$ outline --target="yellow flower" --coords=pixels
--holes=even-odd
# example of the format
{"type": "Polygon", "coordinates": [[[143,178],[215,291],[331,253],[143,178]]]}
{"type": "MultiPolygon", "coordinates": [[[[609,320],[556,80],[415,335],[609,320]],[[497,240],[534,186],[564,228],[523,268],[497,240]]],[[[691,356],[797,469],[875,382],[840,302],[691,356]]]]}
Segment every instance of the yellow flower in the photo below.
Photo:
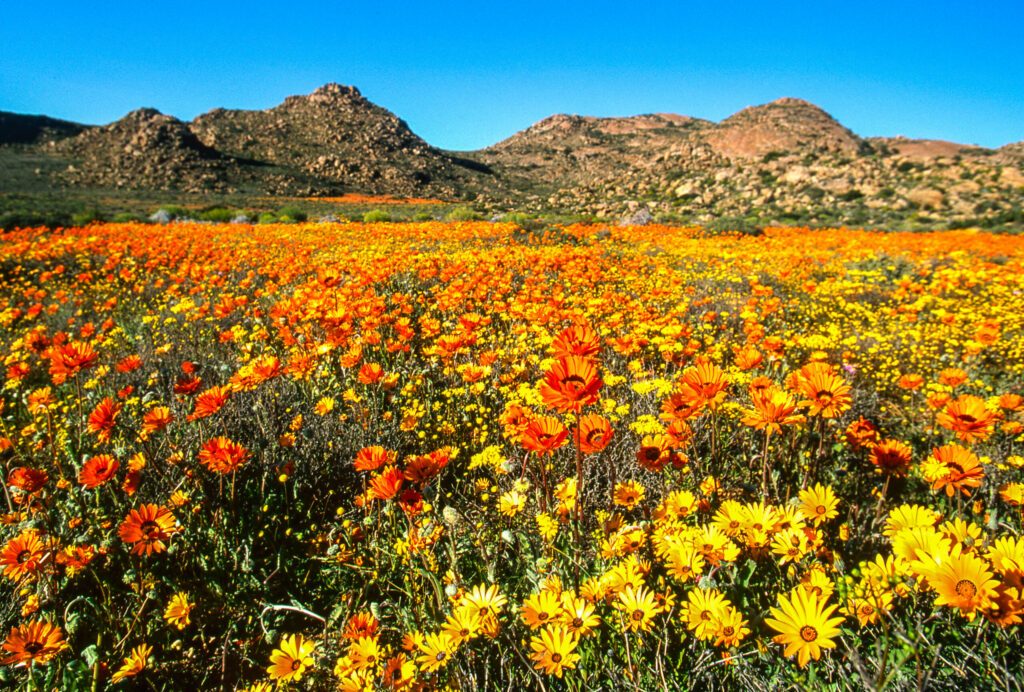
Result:
{"type": "Polygon", "coordinates": [[[354,670],[375,669],[381,660],[382,652],[376,637],[362,636],[350,644],[347,655],[351,662],[354,670]]]}
{"type": "Polygon", "coordinates": [[[566,591],[561,594],[562,607],[561,622],[571,633],[580,636],[586,636],[602,623],[600,619],[596,614],[594,605],[586,600],[577,596],[571,591],[566,591]]]}
{"type": "Polygon", "coordinates": [[[801,502],[800,508],[806,518],[817,526],[837,516],[837,509],[839,502],[831,487],[819,484],[799,492],[799,498],[801,502]]]}
{"type": "Polygon", "coordinates": [[[562,608],[558,593],[548,590],[544,590],[531,596],[524,601],[521,610],[521,616],[523,620],[532,630],[545,626],[560,616],[562,608]]]}
{"type": "Polygon", "coordinates": [[[629,631],[650,631],[654,618],[660,610],[656,600],[650,591],[644,587],[634,588],[631,584],[618,594],[617,601],[614,606],[625,615],[624,628],[629,631]]]}
{"type": "Polygon", "coordinates": [[[300,634],[284,636],[278,648],[274,650],[270,657],[271,665],[266,669],[271,678],[283,682],[300,680],[305,671],[314,664],[313,655],[316,649],[315,642],[307,640],[300,634]]]}
{"type": "Polygon", "coordinates": [[[525,506],[526,498],[523,494],[515,490],[512,490],[501,495],[498,502],[498,511],[502,514],[509,517],[513,517],[520,513],[525,506]]]}
{"type": "Polygon", "coordinates": [[[636,481],[632,481],[621,482],[616,484],[614,494],[614,503],[627,509],[631,509],[635,507],[644,499],[646,490],[644,486],[636,481]]]}
{"type": "Polygon", "coordinates": [[[947,605],[960,609],[962,615],[972,622],[979,611],[987,609],[996,595],[996,587],[1000,584],[993,576],[986,561],[968,552],[963,552],[960,546],[956,544],[951,551],[931,554],[914,563],[913,567],[925,577],[931,587],[937,594],[935,605],[947,605]]]}
{"type": "Polygon", "coordinates": [[[182,631],[190,622],[190,613],[195,606],[195,604],[189,602],[188,595],[183,592],[177,592],[171,599],[164,612],[164,619],[170,624],[182,631]]]}
{"type": "Polygon", "coordinates": [[[152,647],[145,644],[141,644],[133,649],[130,655],[124,659],[123,663],[119,669],[115,672],[111,679],[112,682],[116,683],[126,678],[135,676],[144,670],[149,656],[152,652],[152,647]]]}
{"type": "Polygon", "coordinates": [[[428,672],[434,671],[444,667],[457,648],[456,644],[446,632],[428,634],[423,640],[417,643],[417,647],[421,653],[417,657],[417,661],[422,669],[428,672]]]}
{"type": "Polygon", "coordinates": [[[772,639],[777,643],[785,645],[784,655],[788,657],[796,654],[800,667],[806,666],[810,659],[819,660],[823,649],[835,648],[835,638],[840,632],[837,626],[842,622],[843,618],[829,618],[836,608],[803,589],[795,589],[789,597],[779,594],[780,608],[771,608],[771,618],[766,618],[765,623],[779,634],[772,639]]]}
{"type": "Polygon", "coordinates": [[[442,629],[452,640],[457,646],[478,636],[483,625],[482,619],[475,608],[471,606],[460,608],[453,614],[448,616],[442,629]]]}
{"type": "Polygon", "coordinates": [[[536,522],[538,527],[538,531],[542,538],[549,542],[553,540],[557,536],[558,530],[558,522],[548,514],[544,513],[539,513],[536,517],[536,522]]]}
{"type": "Polygon", "coordinates": [[[694,588],[687,594],[688,600],[685,610],[687,627],[700,639],[710,640],[714,637],[718,627],[717,623],[729,605],[727,601],[717,589],[694,588]]]}
{"type": "Polygon", "coordinates": [[[563,626],[556,625],[545,628],[540,634],[531,638],[530,644],[533,651],[531,658],[535,663],[534,667],[546,674],[561,678],[564,668],[575,668],[580,656],[574,653],[578,643],[578,636],[567,628],[563,626]]]}

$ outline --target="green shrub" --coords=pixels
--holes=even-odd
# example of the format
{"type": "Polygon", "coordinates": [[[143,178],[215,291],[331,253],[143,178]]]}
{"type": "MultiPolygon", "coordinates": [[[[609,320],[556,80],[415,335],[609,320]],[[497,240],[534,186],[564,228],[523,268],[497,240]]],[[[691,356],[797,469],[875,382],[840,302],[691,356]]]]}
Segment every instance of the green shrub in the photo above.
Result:
{"type": "Polygon", "coordinates": [[[364,213],[362,219],[364,223],[378,223],[391,221],[391,216],[386,210],[374,209],[364,213]]]}
{"type": "Polygon", "coordinates": [[[228,223],[236,216],[236,211],[222,207],[214,207],[203,211],[198,214],[198,219],[218,223],[228,223]]]}
{"type": "Polygon", "coordinates": [[[292,223],[303,222],[307,220],[308,216],[306,212],[294,205],[287,205],[280,208],[278,212],[279,221],[286,223],[292,223]]]}
{"type": "Polygon", "coordinates": [[[105,220],[101,211],[95,208],[89,208],[77,213],[73,214],[71,219],[73,226],[85,226],[91,223],[101,222],[105,220]]]}
{"type": "Polygon", "coordinates": [[[271,212],[261,212],[257,220],[259,224],[268,224],[277,223],[279,220],[275,214],[271,212]]]}
{"type": "Polygon", "coordinates": [[[130,212],[119,212],[113,216],[111,220],[115,223],[135,223],[146,222],[139,214],[130,212]]]}
{"type": "Polygon", "coordinates": [[[482,219],[481,215],[468,206],[458,206],[449,211],[444,218],[448,221],[473,221],[482,219]]]}

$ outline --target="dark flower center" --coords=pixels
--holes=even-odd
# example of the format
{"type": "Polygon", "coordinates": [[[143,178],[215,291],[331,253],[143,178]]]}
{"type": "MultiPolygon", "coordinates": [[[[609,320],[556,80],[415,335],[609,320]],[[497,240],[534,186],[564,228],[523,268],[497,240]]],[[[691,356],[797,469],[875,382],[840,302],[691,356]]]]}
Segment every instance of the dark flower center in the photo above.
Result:
{"type": "Polygon", "coordinates": [[[551,661],[554,663],[560,663],[562,660],[562,656],[561,654],[556,652],[551,655],[551,661]]]}
{"type": "Polygon", "coordinates": [[[26,644],[24,648],[26,652],[32,656],[34,656],[39,653],[44,649],[44,645],[40,642],[34,641],[26,644]]]}
{"type": "Polygon", "coordinates": [[[800,635],[803,640],[807,642],[812,642],[816,640],[818,634],[815,628],[808,625],[804,625],[800,630],[800,635]]]}
{"type": "Polygon", "coordinates": [[[969,599],[975,597],[977,593],[977,587],[971,580],[965,579],[961,579],[955,586],[955,590],[958,595],[964,598],[968,598],[969,599]]]}

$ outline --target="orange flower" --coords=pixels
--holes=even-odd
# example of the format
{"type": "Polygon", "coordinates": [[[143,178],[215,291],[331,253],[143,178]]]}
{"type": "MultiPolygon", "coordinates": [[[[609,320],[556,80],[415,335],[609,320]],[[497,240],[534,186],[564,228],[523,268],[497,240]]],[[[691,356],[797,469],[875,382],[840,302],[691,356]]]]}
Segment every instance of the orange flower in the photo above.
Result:
{"type": "Polygon", "coordinates": [[[117,417],[122,409],[122,405],[109,397],[105,397],[88,416],[87,425],[88,432],[95,435],[100,442],[109,442],[117,417]]]}
{"type": "Polygon", "coordinates": [[[579,356],[589,359],[596,357],[600,350],[600,337],[594,329],[586,325],[574,325],[564,330],[552,341],[551,348],[554,356],[559,359],[574,356],[579,356]]]}
{"type": "Polygon", "coordinates": [[[13,664],[17,667],[38,665],[45,665],[56,656],[69,647],[64,638],[60,627],[44,621],[31,621],[20,626],[13,628],[1,648],[11,654],[0,661],[5,665],[13,664]]]}
{"type": "Polygon", "coordinates": [[[209,417],[215,414],[224,406],[231,394],[231,387],[221,386],[214,386],[199,394],[196,398],[193,412],[187,418],[188,421],[193,421],[209,417]]]}
{"type": "Polygon", "coordinates": [[[665,435],[648,435],[643,437],[641,448],[637,453],[637,460],[640,466],[648,471],[659,472],[671,461],[671,440],[665,435]]]}
{"type": "Polygon", "coordinates": [[[384,372],[381,366],[376,363],[366,363],[360,367],[358,375],[358,381],[363,384],[370,385],[378,382],[383,378],[384,372]]]}
{"type": "Polygon", "coordinates": [[[397,453],[387,450],[381,446],[372,446],[363,448],[357,453],[354,465],[357,471],[373,471],[386,464],[394,464],[397,453]]]}
{"type": "Polygon", "coordinates": [[[671,422],[676,421],[685,422],[699,414],[701,410],[701,405],[695,402],[692,397],[680,391],[674,391],[662,402],[661,411],[659,417],[666,422],[671,422]]]}
{"type": "Polygon", "coordinates": [[[49,551],[47,545],[35,529],[27,529],[8,541],[0,552],[0,563],[3,567],[3,575],[15,582],[20,581],[23,577],[34,574],[39,568],[49,551]]]}
{"type": "Polygon", "coordinates": [[[998,400],[998,404],[1001,409],[1008,411],[1017,411],[1024,408],[1024,397],[1011,393],[1007,393],[1000,396],[998,400]]]}
{"type": "Polygon", "coordinates": [[[535,452],[539,455],[549,455],[564,444],[569,433],[559,419],[549,416],[540,416],[531,420],[522,437],[521,443],[526,450],[535,452]]]}
{"type": "Polygon", "coordinates": [[[958,491],[966,495],[970,495],[970,489],[980,487],[985,474],[978,458],[972,451],[956,444],[944,446],[934,449],[929,460],[936,466],[936,477],[932,478],[932,489],[937,490],[945,489],[947,496],[951,497],[958,491]]]}
{"type": "Polygon", "coordinates": [[[914,390],[920,388],[924,383],[924,379],[920,375],[914,374],[904,374],[897,381],[897,386],[903,389],[914,390]]]}
{"type": "Polygon", "coordinates": [[[212,439],[205,443],[199,453],[199,461],[211,471],[223,474],[233,473],[252,456],[244,446],[225,437],[220,436],[212,439]]]}
{"type": "Polygon", "coordinates": [[[424,485],[437,475],[448,463],[452,455],[452,450],[447,446],[428,454],[412,456],[406,462],[404,473],[404,478],[409,481],[420,485],[424,485]]]}
{"type": "Polygon", "coordinates": [[[815,362],[806,365],[798,371],[797,391],[807,398],[800,405],[807,406],[809,415],[819,415],[825,418],[835,418],[849,408],[852,402],[849,385],[826,363],[815,362]]]}
{"type": "Polygon", "coordinates": [[[49,478],[46,471],[37,469],[33,469],[26,467],[17,467],[10,470],[7,481],[10,486],[20,489],[21,491],[31,495],[44,487],[49,478]]]}
{"type": "Polygon", "coordinates": [[[939,377],[938,379],[941,384],[951,387],[956,387],[963,383],[968,379],[968,375],[964,370],[957,368],[946,368],[939,373],[939,377]]]}
{"type": "Polygon", "coordinates": [[[389,500],[396,496],[401,488],[404,478],[403,471],[394,466],[389,466],[370,480],[368,493],[371,499],[389,500]]]}
{"type": "Polygon", "coordinates": [[[748,371],[760,365],[763,361],[763,356],[757,349],[752,346],[748,346],[737,350],[735,354],[735,363],[737,367],[744,371],[748,371]]]}
{"type": "Polygon", "coordinates": [[[523,435],[528,427],[533,417],[532,411],[516,404],[508,404],[499,419],[503,427],[503,436],[515,442],[521,441],[523,435]]]}
{"type": "Polygon", "coordinates": [[[912,452],[909,446],[901,441],[888,439],[881,441],[872,448],[870,455],[870,461],[879,471],[905,478],[909,469],[912,457],[912,452]]]}
{"type": "Polygon", "coordinates": [[[752,392],[752,398],[753,408],[744,410],[743,423],[757,429],[764,429],[767,433],[781,432],[781,425],[792,425],[805,421],[804,416],[796,413],[798,403],[793,395],[773,386],[761,391],[756,390],[752,392]]]}
{"type": "Polygon", "coordinates": [[[976,396],[968,395],[963,395],[948,403],[945,409],[936,416],[937,423],[948,430],[953,431],[960,440],[968,443],[987,439],[992,433],[996,419],[995,415],[987,409],[984,400],[976,396]]]}
{"type": "Polygon", "coordinates": [[[173,416],[169,408],[165,406],[157,406],[146,412],[143,416],[143,424],[140,433],[140,438],[144,441],[157,432],[167,427],[173,420],[173,416]]]}
{"type": "Polygon", "coordinates": [[[81,470],[78,479],[87,489],[91,489],[103,484],[110,480],[115,474],[119,467],[119,463],[113,456],[104,454],[93,457],[86,461],[81,470]]]}
{"type": "Polygon", "coordinates": [[[49,370],[55,384],[61,384],[68,378],[76,375],[83,370],[93,367],[98,360],[98,354],[88,342],[72,341],[66,344],[54,347],[51,352],[49,370]]]}
{"type": "Polygon", "coordinates": [[[166,548],[165,543],[177,529],[175,516],[167,509],[154,504],[145,504],[138,508],[131,510],[126,518],[119,527],[119,537],[126,543],[134,544],[132,554],[145,555],[163,552],[166,548]]]}
{"type": "Polygon", "coordinates": [[[140,368],[143,363],[142,359],[137,355],[130,355],[119,361],[115,366],[116,370],[121,373],[129,373],[140,368]]]}
{"type": "Polygon", "coordinates": [[[595,403],[600,389],[603,384],[594,363],[580,356],[568,356],[557,361],[545,375],[544,381],[540,384],[540,394],[545,404],[559,411],[579,413],[583,407],[595,403]]]}
{"type": "Polygon", "coordinates": [[[707,407],[713,410],[724,401],[729,384],[728,379],[723,371],[715,364],[703,358],[697,361],[695,365],[684,370],[677,391],[690,405],[699,408],[707,407]]]}
{"type": "Polygon", "coordinates": [[[607,447],[613,435],[613,430],[609,421],[601,415],[595,414],[589,414],[580,419],[577,434],[577,443],[583,453],[588,454],[599,453],[607,447]]]}
{"type": "Polygon", "coordinates": [[[879,440],[879,435],[876,427],[869,421],[862,417],[848,425],[844,432],[845,438],[848,444],[856,450],[864,449],[873,447],[879,440]]]}

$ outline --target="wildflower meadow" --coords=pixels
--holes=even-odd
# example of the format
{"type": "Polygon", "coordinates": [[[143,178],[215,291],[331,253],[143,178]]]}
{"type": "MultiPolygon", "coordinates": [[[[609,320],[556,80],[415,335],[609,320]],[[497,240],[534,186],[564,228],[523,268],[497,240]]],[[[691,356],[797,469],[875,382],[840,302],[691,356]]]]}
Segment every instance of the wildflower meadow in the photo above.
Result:
{"type": "Polygon", "coordinates": [[[100,225],[55,230],[23,229],[0,235],[0,456],[2,471],[0,686],[16,689],[326,689],[359,690],[477,689],[1020,688],[1024,605],[1024,237],[968,231],[908,233],[770,228],[758,236],[659,226],[568,225],[528,231],[507,222],[100,225]]]}

